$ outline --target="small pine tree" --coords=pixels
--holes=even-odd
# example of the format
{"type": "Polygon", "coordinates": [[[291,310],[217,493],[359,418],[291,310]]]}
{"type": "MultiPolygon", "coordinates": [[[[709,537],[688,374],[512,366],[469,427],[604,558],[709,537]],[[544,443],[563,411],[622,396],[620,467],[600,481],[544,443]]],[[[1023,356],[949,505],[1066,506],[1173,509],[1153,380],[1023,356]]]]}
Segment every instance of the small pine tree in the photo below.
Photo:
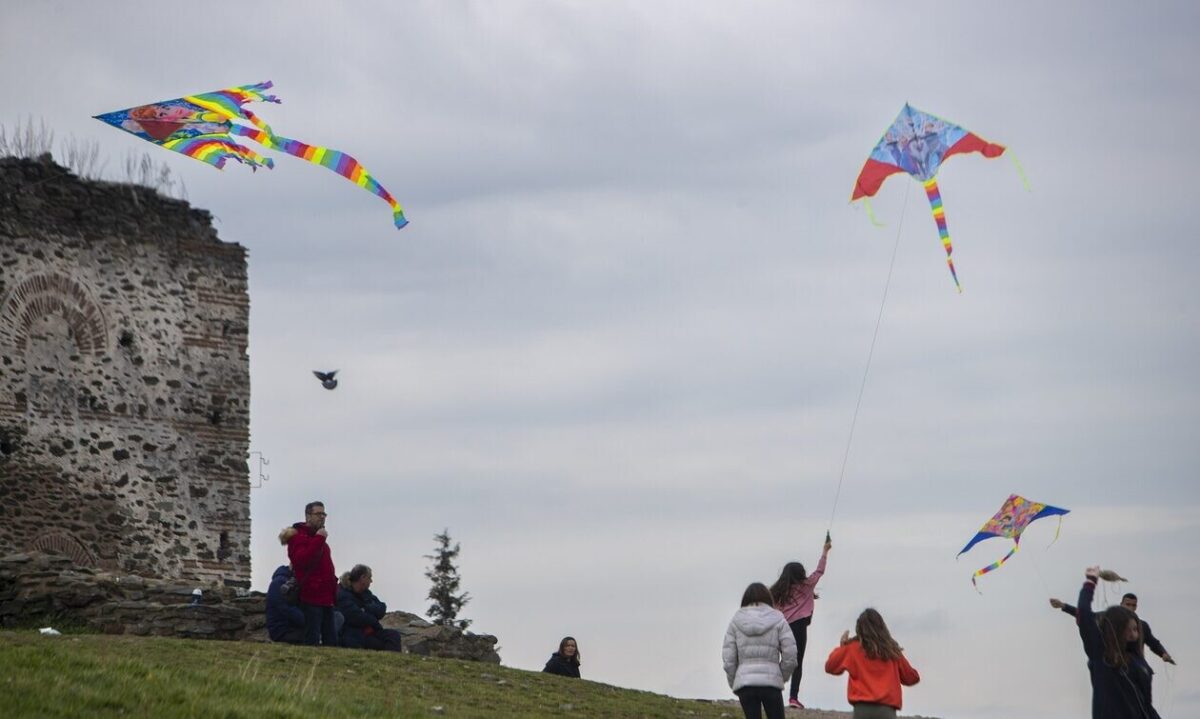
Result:
{"type": "Polygon", "coordinates": [[[466,629],[472,620],[457,619],[458,612],[470,601],[469,593],[455,594],[459,589],[461,581],[454,561],[460,553],[460,546],[457,542],[451,547],[451,538],[447,528],[443,532],[435,535],[435,555],[423,555],[433,562],[424,574],[433,582],[427,598],[434,602],[429,608],[428,613],[435,624],[466,629]]]}

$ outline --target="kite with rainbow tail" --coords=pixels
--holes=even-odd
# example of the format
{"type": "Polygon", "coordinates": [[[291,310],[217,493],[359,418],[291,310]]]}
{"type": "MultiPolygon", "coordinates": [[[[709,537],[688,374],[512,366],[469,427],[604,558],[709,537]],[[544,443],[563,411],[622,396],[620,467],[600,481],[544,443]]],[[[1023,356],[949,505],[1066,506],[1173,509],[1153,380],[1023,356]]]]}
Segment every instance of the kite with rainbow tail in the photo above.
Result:
{"type": "MultiPolygon", "coordinates": [[[[886,178],[895,173],[906,172],[922,182],[947,256],[947,263],[958,291],[962,291],[952,259],[952,247],[936,176],[941,164],[952,155],[978,152],[988,158],[995,158],[1006,152],[1005,146],[988,142],[959,126],[906,105],[871,152],[856,181],[851,201],[863,200],[871,220],[875,222],[868,199],[877,193],[886,178]]],[[[1012,154],[1008,152],[1023,179],[1024,175],[1012,154]]]]}
{"type": "Polygon", "coordinates": [[[222,169],[229,158],[255,168],[262,166],[273,169],[274,161],[233,140],[232,136],[246,137],[265,147],[286,153],[331,170],[386,201],[392,209],[394,225],[400,229],[407,224],[402,208],[392,195],[353,157],[337,150],[308,144],[276,135],[267,124],[243,105],[252,102],[281,102],[273,95],[264,94],[273,84],[268,82],[231,88],[159,102],[98,115],[95,118],[163,147],[222,169]],[[252,127],[241,125],[238,121],[248,122],[252,127]]]}
{"type": "Polygon", "coordinates": [[[977,587],[977,578],[1000,567],[1019,549],[1020,536],[1029,524],[1038,519],[1049,516],[1060,515],[1059,526],[1056,531],[1054,541],[1058,538],[1061,527],[1061,515],[1067,514],[1070,510],[1030,501],[1015,494],[1009,496],[998,512],[984,524],[979,531],[958,554],[959,556],[969,550],[976,544],[992,537],[1005,537],[1014,539],[1014,546],[1003,558],[976,571],[971,578],[972,585],[977,587]]]}

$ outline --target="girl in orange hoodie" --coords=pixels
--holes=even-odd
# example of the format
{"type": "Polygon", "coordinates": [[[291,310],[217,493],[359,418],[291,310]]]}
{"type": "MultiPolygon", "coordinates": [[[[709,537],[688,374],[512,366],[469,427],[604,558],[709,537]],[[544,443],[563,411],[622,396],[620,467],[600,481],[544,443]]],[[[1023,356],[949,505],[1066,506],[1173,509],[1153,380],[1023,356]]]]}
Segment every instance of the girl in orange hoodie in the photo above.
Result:
{"type": "Polygon", "coordinates": [[[840,645],[831,652],[825,666],[826,672],[835,676],[849,671],[848,700],[853,705],[853,719],[894,719],[902,705],[901,686],[912,686],[919,682],[919,674],[907,661],[900,646],[892,637],[881,615],[874,608],[868,608],[861,613],[856,622],[856,637],[851,638],[848,631],[843,633],[840,645]]]}

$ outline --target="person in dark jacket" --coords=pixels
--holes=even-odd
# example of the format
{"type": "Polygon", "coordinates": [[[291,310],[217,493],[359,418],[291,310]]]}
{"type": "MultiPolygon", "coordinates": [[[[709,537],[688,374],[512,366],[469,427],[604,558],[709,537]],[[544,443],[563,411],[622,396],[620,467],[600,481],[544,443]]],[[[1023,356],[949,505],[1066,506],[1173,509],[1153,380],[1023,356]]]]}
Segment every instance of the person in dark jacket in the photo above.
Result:
{"type": "Polygon", "coordinates": [[[542,672],[575,678],[581,678],[579,667],[581,663],[577,642],[573,637],[568,636],[563,638],[560,642],[559,650],[551,655],[542,672]]]}
{"type": "Polygon", "coordinates": [[[1140,623],[1136,615],[1124,607],[1117,605],[1108,608],[1098,616],[1092,610],[1093,595],[1100,571],[1100,567],[1089,567],[1085,572],[1086,579],[1080,591],[1077,612],[1077,625],[1087,658],[1092,688],[1092,719],[1160,719],[1150,700],[1150,668],[1137,648],[1140,638],[1140,623]]]}
{"type": "Polygon", "coordinates": [[[281,565],[275,570],[266,595],[266,625],[271,641],[295,644],[302,644],[304,640],[305,619],[303,611],[297,606],[290,604],[282,594],[281,587],[292,574],[289,565],[281,565]]]}
{"type": "Polygon", "coordinates": [[[286,545],[292,569],[300,585],[299,599],[301,609],[305,616],[305,644],[313,645],[338,646],[334,612],[337,587],[337,578],[327,542],[328,535],[325,525],[327,516],[323,502],[309,502],[305,509],[305,520],[284,529],[280,535],[280,543],[286,545]]]}
{"type": "MultiPolygon", "coordinates": [[[[1177,664],[1161,642],[1153,633],[1149,624],[1139,616],[1142,644],[1167,663],[1177,664]]],[[[1138,609],[1138,600],[1137,595],[1131,592],[1123,595],[1120,605],[1137,614],[1138,609]]],[[[1076,607],[1051,597],[1050,604],[1053,608],[1058,609],[1074,617],[1077,613],[1076,607]]]]}
{"type": "Polygon", "coordinates": [[[344,618],[342,633],[342,645],[346,647],[400,652],[401,648],[401,635],[397,630],[384,628],[380,622],[388,608],[369,589],[373,579],[371,568],[359,563],[341,577],[337,598],[337,609],[344,618]]]}

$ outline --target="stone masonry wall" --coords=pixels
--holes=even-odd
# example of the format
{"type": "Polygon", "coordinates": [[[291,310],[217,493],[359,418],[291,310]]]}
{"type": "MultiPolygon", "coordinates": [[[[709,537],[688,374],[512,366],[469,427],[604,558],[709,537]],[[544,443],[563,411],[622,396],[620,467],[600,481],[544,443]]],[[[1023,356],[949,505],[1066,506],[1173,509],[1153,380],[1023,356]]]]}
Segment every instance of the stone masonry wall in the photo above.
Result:
{"type": "Polygon", "coordinates": [[[250,586],[248,456],[249,434],[248,292],[245,248],[219,240],[207,213],[142,187],[80,180],[45,157],[39,161],[0,157],[0,554],[37,549],[71,557],[78,565],[207,585],[250,586]]]}

